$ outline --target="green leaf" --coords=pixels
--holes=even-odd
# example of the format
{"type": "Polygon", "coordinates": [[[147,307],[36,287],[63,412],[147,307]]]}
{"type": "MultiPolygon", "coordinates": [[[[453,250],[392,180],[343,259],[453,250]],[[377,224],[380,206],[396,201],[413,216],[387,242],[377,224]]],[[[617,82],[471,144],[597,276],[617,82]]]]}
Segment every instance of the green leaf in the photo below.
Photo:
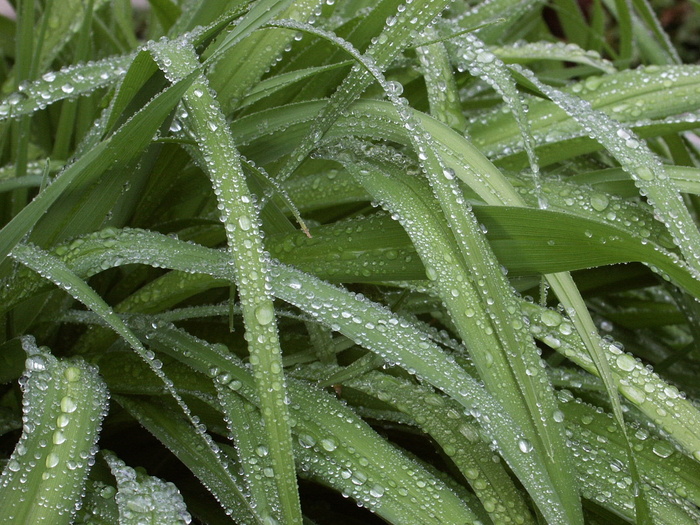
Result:
{"type": "Polygon", "coordinates": [[[37,348],[33,340],[27,337],[21,341],[27,354],[26,373],[21,382],[24,394],[23,427],[22,435],[0,477],[0,513],[8,520],[18,523],[70,524],[84,489],[85,481],[95,454],[95,448],[101,423],[107,409],[107,391],[95,368],[80,360],[58,360],[44,348],[37,348]]]}
{"type": "Polygon", "coordinates": [[[172,524],[188,524],[191,520],[181,495],[176,487],[171,483],[167,483],[160,479],[135,470],[128,466],[112,453],[104,451],[103,456],[117,482],[117,491],[115,498],[119,511],[119,523],[124,525],[157,524],[166,522],[172,524]]]}

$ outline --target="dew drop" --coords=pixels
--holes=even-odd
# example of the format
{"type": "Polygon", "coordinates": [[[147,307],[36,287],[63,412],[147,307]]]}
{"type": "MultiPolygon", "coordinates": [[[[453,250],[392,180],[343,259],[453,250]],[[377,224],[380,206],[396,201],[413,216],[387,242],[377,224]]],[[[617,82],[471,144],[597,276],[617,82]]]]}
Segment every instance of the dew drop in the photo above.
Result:
{"type": "Polygon", "coordinates": [[[74,399],[69,396],[65,396],[60,400],[60,405],[61,411],[68,414],[75,412],[77,408],[77,404],[76,404],[74,399]]]}
{"type": "Polygon", "coordinates": [[[551,327],[555,327],[559,325],[562,320],[561,316],[557,313],[551,310],[545,310],[541,315],[541,319],[543,323],[547,326],[551,327]]]}
{"type": "Polygon", "coordinates": [[[271,303],[267,303],[262,305],[255,309],[255,316],[258,322],[262,325],[266,325],[271,323],[274,318],[274,308],[271,303]]]}
{"type": "Polygon", "coordinates": [[[520,439],[518,442],[518,447],[522,453],[528,453],[532,451],[533,447],[531,443],[526,439],[520,439]]]}
{"type": "Polygon", "coordinates": [[[66,437],[62,430],[55,430],[52,436],[52,440],[53,444],[58,445],[59,445],[65,442],[67,438],[66,437]]]}
{"type": "Polygon", "coordinates": [[[64,370],[64,376],[68,382],[76,382],[80,379],[81,375],[80,369],[73,367],[69,367],[64,370]]]}
{"type": "Polygon", "coordinates": [[[483,63],[489,63],[493,62],[496,58],[494,54],[486,51],[481,51],[483,52],[478,53],[476,57],[476,61],[483,63]]]}
{"type": "Polygon", "coordinates": [[[249,231],[252,226],[252,222],[251,220],[248,216],[244,215],[240,217],[239,216],[238,223],[240,228],[244,231],[249,231]]]}
{"type": "Polygon", "coordinates": [[[383,487],[379,485],[374,485],[370,490],[370,495],[374,497],[378,498],[382,497],[385,491],[384,487],[383,487]]]}
{"type": "Polygon", "coordinates": [[[47,455],[45,463],[47,468],[52,468],[56,467],[59,463],[60,462],[60,458],[58,454],[55,453],[51,453],[47,455]]]}
{"type": "Polygon", "coordinates": [[[322,439],[320,442],[322,448],[327,451],[330,452],[334,451],[337,447],[337,445],[335,441],[329,438],[325,438],[327,439],[322,439]]]}
{"type": "Polygon", "coordinates": [[[602,212],[608,207],[609,201],[608,197],[604,194],[595,192],[591,195],[590,200],[591,205],[594,210],[602,212]]]}
{"type": "Polygon", "coordinates": [[[637,362],[631,355],[622,353],[618,356],[616,360],[616,364],[621,370],[629,372],[633,370],[636,366],[637,362]]]}
{"type": "Polygon", "coordinates": [[[633,386],[625,385],[621,385],[620,388],[621,393],[631,401],[636,404],[641,404],[645,402],[646,398],[645,393],[641,390],[633,386]]]}
{"type": "Polygon", "coordinates": [[[44,357],[40,355],[34,355],[26,359],[25,363],[25,367],[28,371],[37,370],[46,370],[46,362],[44,357]]]}
{"type": "Polygon", "coordinates": [[[637,170],[637,176],[641,179],[646,181],[650,181],[654,179],[654,175],[652,171],[652,170],[647,167],[642,167],[637,170]]]}
{"type": "Polygon", "coordinates": [[[301,434],[298,438],[299,443],[303,448],[307,448],[307,449],[312,447],[316,444],[316,440],[313,436],[306,434],[301,434]]]}
{"type": "Polygon", "coordinates": [[[652,448],[653,452],[658,456],[662,458],[666,458],[673,454],[674,450],[672,446],[668,443],[663,441],[659,441],[654,444],[652,448]]]}

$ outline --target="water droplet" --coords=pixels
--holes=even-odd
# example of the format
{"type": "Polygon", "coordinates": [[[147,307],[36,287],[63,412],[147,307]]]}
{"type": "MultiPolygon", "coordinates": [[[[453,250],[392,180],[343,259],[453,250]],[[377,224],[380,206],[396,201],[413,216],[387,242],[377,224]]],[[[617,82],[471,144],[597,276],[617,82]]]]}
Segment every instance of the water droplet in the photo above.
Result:
{"type": "Polygon", "coordinates": [[[528,453],[532,451],[533,447],[531,443],[526,439],[520,439],[518,442],[518,447],[522,453],[528,453]]]}
{"type": "Polygon", "coordinates": [[[400,96],[403,92],[403,86],[398,82],[394,81],[390,81],[386,83],[387,92],[390,96],[394,96],[396,97],[400,96]]]}
{"type": "Polygon", "coordinates": [[[646,398],[645,393],[641,390],[633,386],[626,385],[622,385],[618,388],[620,388],[621,393],[631,401],[636,404],[641,404],[645,402],[646,398]]]}
{"type": "Polygon", "coordinates": [[[591,195],[590,200],[591,206],[597,211],[603,211],[609,206],[609,201],[608,197],[604,194],[595,192],[591,195]]]}
{"type": "Polygon", "coordinates": [[[252,226],[252,222],[249,216],[244,215],[240,217],[239,216],[238,223],[240,228],[244,231],[249,231],[252,226]]]}
{"type": "Polygon", "coordinates": [[[654,175],[652,171],[652,170],[647,167],[642,167],[637,170],[637,176],[641,179],[646,181],[650,181],[654,179],[654,175]]]}
{"type": "Polygon", "coordinates": [[[316,441],[314,437],[310,435],[306,434],[301,434],[298,438],[299,444],[304,448],[309,448],[313,447],[316,443],[316,441]]]}
{"type": "Polygon", "coordinates": [[[45,464],[47,468],[52,468],[56,467],[59,463],[60,462],[60,458],[58,454],[54,453],[51,453],[47,455],[46,459],[45,464]]]}
{"type": "Polygon", "coordinates": [[[486,51],[482,51],[477,54],[476,59],[478,62],[483,63],[490,63],[494,61],[496,57],[493,53],[486,51]]]}
{"type": "Polygon", "coordinates": [[[561,317],[558,313],[551,310],[547,310],[542,313],[540,317],[543,323],[547,326],[551,327],[555,327],[559,325],[562,321],[561,317]]]}
{"type": "Polygon", "coordinates": [[[624,371],[630,372],[636,367],[637,363],[635,359],[631,355],[627,354],[621,354],[616,358],[616,363],[619,368],[624,371]]]}
{"type": "Polygon", "coordinates": [[[322,439],[320,442],[322,448],[327,451],[330,452],[334,451],[337,447],[337,445],[334,440],[333,440],[329,438],[325,438],[327,439],[322,439]]]}
{"type": "Polygon", "coordinates": [[[46,362],[45,358],[41,355],[33,355],[25,360],[25,367],[28,371],[37,370],[46,370],[46,362]]]}
{"type": "Polygon", "coordinates": [[[77,405],[74,399],[69,396],[65,396],[60,400],[60,405],[61,411],[68,414],[73,412],[77,409],[77,405]]]}
{"type": "Polygon", "coordinates": [[[385,491],[384,487],[378,485],[374,485],[370,490],[370,495],[374,497],[378,498],[382,497],[385,491]]]}
{"type": "Polygon", "coordinates": [[[262,305],[255,309],[255,316],[258,321],[261,325],[266,325],[272,322],[274,318],[274,308],[272,304],[268,302],[262,305]]]}
{"type": "Polygon", "coordinates": [[[81,375],[80,369],[73,367],[69,367],[64,370],[64,376],[68,382],[76,382],[80,379],[81,375]]]}
{"type": "Polygon", "coordinates": [[[667,442],[663,441],[659,441],[654,444],[652,448],[653,452],[658,456],[662,458],[666,458],[673,454],[674,450],[672,446],[667,442]]]}

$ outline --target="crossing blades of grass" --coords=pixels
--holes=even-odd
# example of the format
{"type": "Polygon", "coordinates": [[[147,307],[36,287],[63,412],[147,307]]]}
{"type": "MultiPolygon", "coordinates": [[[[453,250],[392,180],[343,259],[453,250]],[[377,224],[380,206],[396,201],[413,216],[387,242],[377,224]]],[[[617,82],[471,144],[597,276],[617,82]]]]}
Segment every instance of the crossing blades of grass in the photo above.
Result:
{"type": "MultiPolygon", "coordinates": [[[[392,447],[386,446],[371,429],[349,410],[332,397],[303,383],[290,381],[289,388],[291,414],[295,421],[295,453],[301,475],[312,477],[345,493],[388,519],[403,522],[429,523],[435,519],[446,522],[473,523],[475,519],[467,507],[443,484],[392,447]],[[436,497],[419,493],[422,487],[436,497]],[[384,458],[381,462],[375,461],[379,456],[384,458]]],[[[220,391],[228,390],[227,396],[242,396],[244,404],[257,403],[252,376],[237,359],[224,349],[203,342],[162,322],[156,322],[156,330],[148,323],[147,333],[159,349],[187,363],[194,368],[212,377],[220,391]]],[[[265,460],[269,451],[263,444],[255,446],[255,455],[240,458],[251,463],[245,470],[254,475],[258,463],[265,460]]],[[[262,476],[270,477],[271,472],[263,467],[262,476]]],[[[259,486],[261,482],[252,480],[250,484],[259,486]]],[[[247,410],[255,410],[252,405],[247,410]]]]}
{"type": "Polygon", "coordinates": [[[474,3],[461,0],[227,0],[219,2],[156,0],[134,7],[129,0],[12,1],[18,19],[0,18],[0,430],[4,450],[0,515],[34,514],[77,524],[149,521],[258,524],[367,522],[369,511],[388,523],[690,524],[698,521],[697,340],[700,335],[700,254],[697,131],[700,102],[697,66],[681,63],[679,56],[694,58],[695,1],[671,8],[642,0],[489,0],[474,3]],[[116,400],[102,429],[81,420],[82,435],[57,435],[60,403],[40,401],[65,387],[106,391],[116,400]],[[22,499],[25,477],[35,489],[48,482],[71,501],[22,499]],[[57,478],[68,443],[80,442],[79,466],[57,478]],[[45,358],[24,376],[24,346],[45,358]],[[22,437],[22,412],[44,418],[22,437]],[[63,365],[93,379],[69,382],[63,365]],[[31,386],[41,373],[55,381],[44,390],[31,386]],[[97,437],[114,455],[96,453],[97,437]],[[34,445],[38,463],[21,451],[34,445]]]}
{"type": "Polygon", "coordinates": [[[27,206],[0,230],[0,262],[4,259],[20,239],[33,228],[36,222],[70,185],[83,184],[98,177],[116,162],[123,162],[134,157],[149,144],[153,133],[158,129],[168,114],[179,100],[194,77],[190,76],[167,88],[139,111],[110,137],[96,145],[63,171],[54,182],[43,191],[27,206]]]}
{"type": "MultiPolygon", "coordinates": [[[[606,355],[613,379],[621,393],[660,427],[667,431],[685,450],[688,454],[698,459],[700,455],[700,442],[694,430],[700,420],[700,412],[679,393],[677,388],[667,383],[645,367],[631,355],[623,352],[616,345],[608,345],[609,350],[606,355]],[[652,396],[646,397],[649,391],[664,392],[663,399],[652,396]]],[[[580,335],[575,332],[566,335],[566,329],[562,330],[562,325],[571,327],[558,313],[523,302],[524,310],[533,321],[530,329],[537,338],[550,345],[583,368],[594,374],[598,373],[583,348],[580,335]]]]}
{"type": "Polygon", "coordinates": [[[250,505],[244,485],[235,474],[234,467],[218,448],[214,449],[190,423],[183,418],[181,412],[171,406],[154,400],[150,401],[123,396],[115,396],[115,400],[181,460],[208,489],[226,511],[244,523],[253,523],[260,520],[250,505]]]}
{"type": "MultiPolygon", "coordinates": [[[[294,469],[289,416],[285,398],[284,380],[274,307],[268,285],[269,262],[264,254],[259,226],[259,212],[246,184],[239,157],[228,129],[228,125],[215,100],[204,76],[200,75],[183,95],[187,116],[182,121],[196,140],[219,203],[221,219],[225,226],[231,259],[236,275],[235,283],[238,289],[249,343],[250,357],[258,387],[264,424],[278,491],[280,519],[295,523],[302,522],[294,469]]],[[[152,48],[167,74],[181,79],[197,70],[198,58],[193,49],[186,56],[181,46],[156,46],[152,48]]]]}
{"type": "MultiPolygon", "coordinates": [[[[433,193],[418,179],[410,179],[401,175],[398,169],[390,169],[384,177],[374,165],[359,162],[349,166],[350,170],[376,198],[396,214],[412,240],[424,263],[428,279],[434,280],[439,293],[471,354],[482,378],[489,389],[519,421],[525,432],[525,438],[520,441],[521,453],[541,454],[551,480],[560,479],[555,485],[550,482],[553,494],[549,498],[560,498],[561,512],[566,515],[578,506],[568,499],[576,498],[569,467],[562,435],[553,422],[548,423],[556,409],[553,394],[537,376],[541,371],[534,345],[530,347],[532,352],[528,354],[525,339],[517,335],[524,326],[516,320],[508,320],[509,315],[492,308],[498,303],[500,308],[512,307],[506,298],[512,293],[499,267],[494,265],[491,271],[487,266],[481,267],[469,259],[463,262],[455,242],[445,225],[441,228],[433,228],[420,219],[431,213],[429,204],[433,193]],[[506,352],[508,347],[519,347],[520,351],[517,357],[506,352]],[[519,392],[514,396],[499,396],[502,391],[519,392]],[[487,282],[504,286],[496,289],[486,286],[487,282]],[[540,424],[548,426],[546,431],[542,428],[535,430],[540,424]],[[518,344],[507,342],[510,338],[518,340],[518,344]]],[[[470,247],[470,253],[479,253],[483,258],[486,245],[470,247]]],[[[435,224],[446,223],[432,211],[435,224]]],[[[476,226],[470,235],[480,235],[476,226]]],[[[550,500],[550,511],[556,505],[550,500]]]]}

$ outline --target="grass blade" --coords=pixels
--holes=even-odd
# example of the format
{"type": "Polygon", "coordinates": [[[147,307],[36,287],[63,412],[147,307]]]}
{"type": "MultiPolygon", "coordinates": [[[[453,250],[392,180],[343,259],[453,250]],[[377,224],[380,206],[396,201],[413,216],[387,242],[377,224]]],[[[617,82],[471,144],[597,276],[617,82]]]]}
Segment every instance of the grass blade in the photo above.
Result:
{"type": "Polygon", "coordinates": [[[107,411],[107,391],[95,368],[82,361],[58,360],[45,349],[37,348],[33,340],[25,338],[22,343],[27,353],[27,372],[23,379],[24,401],[23,419],[24,425],[22,435],[0,478],[0,511],[5,518],[16,523],[44,523],[67,524],[71,522],[83,492],[86,478],[93,458],[102,420],[107,411]]]}
{"type": "MultiPolygon", "coordinates": [[[[246,184],[239,156],[228,130],[228,125],[216,102],[204,77],[200,75],[184,95],[188,116],[185,122],[198,144],[221,209],[221,219],[225,226],[231,259],[234,266],[246,329],[249,339],[249,350],[258,387],[267,441],[274,469],[280,503],[280,517],[291,523],[302,522],[294,468],[289,415],[285,400],[284,378],[273,301],[267,285],[269,263],[264,256],[258,222],[259,212],[246,184]]],[[[197,69],[198,59],[192,48],[189,56],[183,56],[182,48],[171,46],[152,47],[166,72],[177,77],[185,77],[197,69]]]]}

